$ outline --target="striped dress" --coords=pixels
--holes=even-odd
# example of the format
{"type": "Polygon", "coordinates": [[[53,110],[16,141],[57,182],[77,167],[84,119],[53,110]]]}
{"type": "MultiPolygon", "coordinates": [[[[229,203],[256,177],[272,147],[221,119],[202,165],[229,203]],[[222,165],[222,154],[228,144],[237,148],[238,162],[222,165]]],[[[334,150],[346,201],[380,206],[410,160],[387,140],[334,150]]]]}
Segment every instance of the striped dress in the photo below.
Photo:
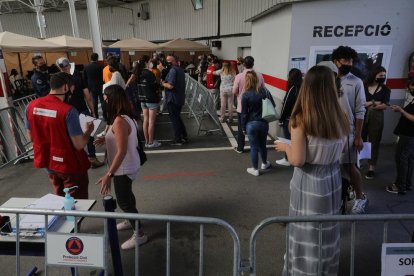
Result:
{"type": "MultiPolygon", "coordinates": [[[[295,167],[293,176],[290,185],[291,192],[289,214],[291,216],[306,216],[328,214],[328,215],[339,214],[341,201],[341,176],[339,162],[340,157],[345,143],[345,139],[331,140],[308,136],[307,138],[306,161],[305,165],[301,167],[295,167]]],[[[306,275],[318,275],[319,251],[319,223],[290,223],[288,234],[289,238],[288,265],[283,268],[283,275],[301,276],[306,275]]],[[[322,223],[322,230],[321,275],[337,275],[338,271],[339,257],[339,241],[340,237],[339,228],[339,223],[322,223]]]]}

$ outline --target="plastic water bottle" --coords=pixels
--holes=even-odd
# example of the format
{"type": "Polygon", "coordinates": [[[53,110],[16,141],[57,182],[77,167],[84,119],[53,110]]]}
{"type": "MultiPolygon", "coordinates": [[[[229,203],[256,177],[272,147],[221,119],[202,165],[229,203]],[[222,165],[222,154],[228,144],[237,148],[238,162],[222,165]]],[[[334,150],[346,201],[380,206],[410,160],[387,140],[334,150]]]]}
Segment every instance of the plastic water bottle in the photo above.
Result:
{"type": "MultiPolygon", "coordinates": [[[[63,191],[65,193],[64,202],[64,209],[67,210],[75,210],[75,201],[73,197],[69,194],[69,192],[71,189],[78,188],[78,186],[74,186],[69,188],[64,188],[63,191]]],[[[72,216],[66,216],[66,219],[69,221],[74,221],[76,217],[72,216]]]]}

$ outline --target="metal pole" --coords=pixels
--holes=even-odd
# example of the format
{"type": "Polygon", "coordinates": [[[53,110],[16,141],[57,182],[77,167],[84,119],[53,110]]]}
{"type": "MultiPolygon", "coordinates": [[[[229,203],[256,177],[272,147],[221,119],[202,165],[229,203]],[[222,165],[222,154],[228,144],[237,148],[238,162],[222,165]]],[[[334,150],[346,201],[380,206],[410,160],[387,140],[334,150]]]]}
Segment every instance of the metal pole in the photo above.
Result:
{"type": "MultiPolygon", "coordinates": [[[[121,276],[123,275],[123,271],[119,244],[118,233],[116,227],[116,219],[107,219],[107,232],[109,239],[112,257],[114,274],[121,276]]],[[[113,212],[116,208],[116,203],[112,196],[104,196],[103,202],[104,208],[106,212],[113,212]]]]}
{"type": "Polygon", "coordinates": [[[103,60],[102,44],[101,31],[99,22],[98,5],[97,0],[86,0],[87,6],[89,24],[90,30],[90,34],[92,39],[93,45],[93,51],[99,55],[99,60],[103,60]]]}
{"type": "Polygon", "coordinates": [[[77,0],[66,0],[68,4],[69,8],[70,16],[71,20],[72,30],[73,36],[78,38],[79,36],[79,31],[77,19],[76,13],[75,2],[77,0]]]}
{"type": "Polygon", "coordinates": [[[34,8],[36,12],[37,17],[37,21],[40,33],[40,37],[42,38],[46,38],[46,31],[45,26],[46,28],[45,19],[43,13],[43,1],[41,0],[34,0],[34,8]]]}
{"type": "Polygon", "coordinates": [[[3,32],[4,31],[3,28],[1,21],[1,16],[0,19],[0,32],[3,32]]]}

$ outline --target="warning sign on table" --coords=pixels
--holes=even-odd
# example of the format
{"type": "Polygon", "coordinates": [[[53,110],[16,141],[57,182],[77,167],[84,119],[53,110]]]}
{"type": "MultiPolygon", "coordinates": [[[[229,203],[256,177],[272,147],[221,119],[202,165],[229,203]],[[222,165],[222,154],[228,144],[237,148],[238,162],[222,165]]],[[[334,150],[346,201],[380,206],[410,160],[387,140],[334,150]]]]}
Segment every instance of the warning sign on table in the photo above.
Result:
{"type": "Polygon", "coordinates": [[[46,260],[48,265],[82,266],[85,267],[95,267],[104,268],[104,239],[102,235],[79,234],[74,235],[57,233],[47,233],[46,238],[47,245],[46,248],[46,260]]]}
{"type": "Polygon", "coordinates": [[[414,243],[384,243],[382,246],[382,276],[414,276],[414,243]]]}

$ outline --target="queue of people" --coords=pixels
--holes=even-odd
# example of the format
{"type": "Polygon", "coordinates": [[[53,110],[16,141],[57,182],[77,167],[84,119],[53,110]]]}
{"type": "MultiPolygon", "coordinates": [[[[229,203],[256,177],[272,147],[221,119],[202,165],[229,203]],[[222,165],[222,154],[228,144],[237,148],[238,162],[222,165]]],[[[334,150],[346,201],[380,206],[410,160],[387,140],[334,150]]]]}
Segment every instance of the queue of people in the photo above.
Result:
{"type": "MultiPolygon", "coordinates": [[[[76,71],[71,73],[69,61],[63,57],[55,62],[61,72],[50,76],[50,80],[45,77],[44,60],[40,57],[33,58],[39,97],[28,105],[26,128],[33,142],[35,167],[46,168],[55,193],[63,196],[63,188],[77,185],[81,188],[70,191],[75,198],[87,198],[89,181],[87,171],[93,162],[94,147],[105,144],[107,153],[107,170],[97,182],[102,195],[110,194],[112,181],[121,210],[130,213],[138,213],[132,187],[140,169],[137,117],[134,113],[135,106],[125,89],[132,86],[136,87],[143,118],[143,129],[146,147],[153,148],[162,146],[154,137],[155,121],[162,101],[166,105],[174,132],[173,145],[178,146],[189,142],[189,137],[180,113],[185,101],[185,81],[184,72],[175,56],[165,56],[143,56],[135,65],[133,75],[127,79],[119,61],[111,55],[107,60],[107,69],[92,64],[84,74],[86,82],[82,81],[82,76],[76,71]],[[106,114],[107,127],[103,135],[94,140],[90,136],[92,125],[88,122],[85,134],[81,129],[78,114],[82,113],[97,117],[97,104],[102,93],[101,104],[106,114]],[[87,145],[90,160],[83,149],[87,145]]],[[[353,62],[358,58],[355,50],[346,46],[341,46],[332,51],[331,60],[322,62],[310,69],[303,78],[302,73],[295,68],[289,72],[286,95],[283,101],[282,113],[279,123],[289,143],[275,140],[275,150],[286,154],[282,163],[279,159],[276,164],[294,166],[291,185],[289,216],[314,215],[334,215],[340,213],[341,201],[342,177],[348,177],[355,190],[356,198],[351,212],[355,214],[365,213],[369,202],[363,190],[360,170],[356,167],[358,151],[362,149],[364,140],[372,142],[372,153],[366,178],[374,179],[384,121],[384,110],[389,106],[390,91],[385,84],[386,70],[382,67],[372,68],[365,82],[351,73],[353,62]]],[[[206,74],[220,79],[219,87],[221,100],[220,121],[224,123],[228,109],[228,121],[232,122],[233,100],[237,97],[238,132],[236,152],[242,154],[245,149],[245,135],[249,138],[251,166],[245,171],[255,177],[272,168],[267,156],[266,140],[270,126],[262,117],[262,101],[266,96],[263,76],[254,70],[254,57],[248,56],[243,58],[243,70],[236,75],[229,62],[223,62],[220,70],[213,57],[207,60],[206,74]],[[259,155],[262,162],[259,167],[259,155]]],[[[317,273],[318,266],[315,257],[321,249],[322,274],[336,275],[338,271],[339,253],[339,225],[335,222],[322,224],[322,245],[317,225],[310,223],[294,223],[289,229],[289,260],[283,271],[284,275],[317,273]]],[[[402,114],[394,133],[399,136],[395,158],[397,175],[394,183],[386,187],[387,192],[403,195],[412,188],[413,159],[414,155],[414,104],[412,100],[405,108],[392,104],[391,109],[402,114]]],[[[123,221],[116,226],[118,230],[133,229],[132,237],[122,244],[122,249],[130,249],[149,240],[139,222],[123,221]]],[[[407,86],[408,92],[414,97],[414,80],[410,79],[407,86]]]]}

